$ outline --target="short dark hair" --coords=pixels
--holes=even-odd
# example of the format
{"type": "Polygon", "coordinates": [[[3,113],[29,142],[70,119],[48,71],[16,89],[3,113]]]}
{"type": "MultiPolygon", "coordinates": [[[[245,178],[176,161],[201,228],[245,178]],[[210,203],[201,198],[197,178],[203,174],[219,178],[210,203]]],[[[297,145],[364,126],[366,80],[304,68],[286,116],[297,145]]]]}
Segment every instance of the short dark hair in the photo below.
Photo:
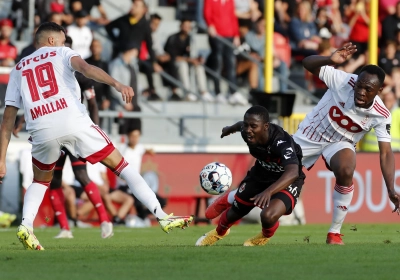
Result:
{"type": "Polygon", "coordinates": [[[253,115],[257,115],[265,122],[269,122],[269,114],[268,110],[264,107],[259,105],[255,105],[248,109],[245,114],[253,115]]]}
{"type": "Polygon", "coordinates": [[[53,22],[45,22],[41,24],[36,32],[35,37],[35,42],[38,43],[39,38],[42,33],[47,32],[58,32],[62,31],[65,35],[66,33],[65,28],[53,22]]]}
{"type": "Polygon", "coordinates": [[[360,71],[360,76],[362,72],[366,72],[370,74],[375,75],[377,76],[381,87],[383,84],[385,79],[385,75],[386,75],[383,69],[376,65],[369,64],[369,65],[364,66],[360,71]]]}
{"type": "Polygon", "coordinates": [[[72,48],[73,41],[71,37],[67,35],[66,37],[65,44],[69,44],[72,48]]]}
{"type": "Polygon", "coordinates": [[[159,14],[155,13],[154,13],[150,15],[150,20],[155,20],[153,19],[162,20],[162,18],[159,14]]]}
{"type": "Polygon", "coordinates": [[[189,18],[185,17],[184,17],[180,20],[180,24],[183,24],[185,22],[192,22],[189,18]]]}

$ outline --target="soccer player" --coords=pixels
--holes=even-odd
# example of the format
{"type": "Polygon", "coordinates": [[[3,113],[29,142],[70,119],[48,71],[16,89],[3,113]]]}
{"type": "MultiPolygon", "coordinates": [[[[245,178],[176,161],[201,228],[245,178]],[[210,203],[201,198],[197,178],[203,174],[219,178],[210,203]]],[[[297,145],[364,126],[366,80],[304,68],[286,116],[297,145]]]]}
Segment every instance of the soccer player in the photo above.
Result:
{"type": "MultiPolygon", "coordinates": [[[[91,181],[87,172],[86,163],[75,157],[64,147],[62,150],[65,156],[60,157],[56,163],[54,170],[53,178],[50,185],[50,200],[54,211],[61,229],[59,233],[55,238],[73,238],[73,235],[70,229],[64,203],[65,201],[62,185],[62,171],[66,160],[66,156],[69,156],[75,178],[81,185],[83,189],[92,203],[94,205],[100,221],[101,233],[101,238],[108,238],[113,236],[113,225],[110,221],[101,196],[96,184],[91,181]]],[[[88,105],[89,115],[93,122],[97,125],[99,124],[98,108],[95,96],[93,80],[87,78],[78,72],[75,72],[75,76],[81,90],[81,102],[86,98],[88,105]]],[[[13,131],[14,136],[18,137],[17,135],[25,121],[24,117],[22,115],[13,131]]],[[[73,42],[71,37],[66,36],[65,46],[71,48],[73,42]]],[[[77,221],[74,218],[75,226],[77,221]]]]}
{"type": "Polygon", "coordinates": [[[192,216],[178,216],[168,215],[162,210],[156,197],[140,175],[132,169],[112,143],[106,134],[96,125],[92,121],[88,115],[85,107],[80,101],[81,93],[73,72],[78,71],[88,78],[112,86],[122,94],[124,101],[131,102],[134,93],[131,87],[123,85],[100,69],[88,64],[74,51],[64,45],[66,37],[64,28],[54,23],[48,22],[42,24],[38,29],[35,36],[37,51],[20,61],[12,70],[6,94],[5,102],[6,106],[0,131],[0,179],[6,175],[6,158],[7,150],[18,109],[23,105],[27,129],[31,136],[34,180],[27,190],[24,199],[22,224],[18,227],[17,236],[26,249],[43,250],[43,247],[36,238],[33,232],[33,223],[44,195],[52,180],[54,167],[61,153],[61,148],[66,147],[75,157],[83,159],[92,163],[100,162],[112,170],[127,182],[135,196],[145,204],[157,218],[163,230],[167,232],[176,227],[182,228],[187,226],[193,220],[192,216]]]}
{"type": "Polygon", "coordinates": [[[217,227],[204,235],[197,240],[196,246],[207,246],[212,245],[229,234],[230,227],[237,221],[246,215],[256,206],[262,208],[261,215],[262,231],[256,236],[245,241],[243,246],[257,246],[266,245],[279,226],[278,219],[283,215],[291,213],[295,206],[303,185],[305,177],[301,165],[302,153],[300,146],[296,144],[290,135],[279,126],[269,122],[269,113],[263,106],[253,106],[245,112],[244,119],[231,126],[223,127],[221,138],[236,132],[240,131],[243,139],[248,145],[250,154],[258,160],[241,183],[236,193],[232,204],[222,214],[217,227]]]}
{"type": "MultiPolygon", "coordinates": [[[[391,115],[378,95],[382,91],[385,74],[383,70],[375,65],[367,65],[362,68],[359,75],[351,74],[337,70],[329,65],[336,65],[344,62],[358,50],[352,43],[346,43],[330,56],[309,56],[303,60],[303,65],[307,70],[316,75],[328,86],[328,90],[316,106],[306,117],[304,121],[300,123],[299,128],[292,138],[301,146],[303,153],[303,165],[310,170],[321,154],[328,168],[334,173],[336,180],[333,196],[334,207],[332,223],[327,235],[326,244],[344,245],[341,235],[340,230],[352,199],[354,187],[353,182],[353,176],[356,165],[355,145],[367,132],[374,128],[379,143],[380,161],[381,170],[386,184],[389,198],[394,204],[394,212],[400,213],[400,196],[394,191],[394,173],[395,167],[393,154],[390,143],[391,139],[390,133],[391,115]]],[[[229,194],[219,198],[206,210],[206,217],[214,217],[230,204],[229,194]]]]}

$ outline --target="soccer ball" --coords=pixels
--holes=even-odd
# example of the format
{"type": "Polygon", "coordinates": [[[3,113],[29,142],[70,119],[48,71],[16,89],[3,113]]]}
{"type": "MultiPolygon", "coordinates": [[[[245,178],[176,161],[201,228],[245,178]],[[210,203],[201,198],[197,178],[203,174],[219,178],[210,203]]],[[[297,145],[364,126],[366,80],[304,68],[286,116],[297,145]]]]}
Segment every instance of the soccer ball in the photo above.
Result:
{"type": "Polygon", "coordinates": [[[213,162],[208,164],[201,170],[200,175],[200,184],[203,189],[209,194],[216,195],[222,194],[229,189],[232,183],[232,175],[230,169],[225,165],[221,163],[217,162],[213,162]]]}

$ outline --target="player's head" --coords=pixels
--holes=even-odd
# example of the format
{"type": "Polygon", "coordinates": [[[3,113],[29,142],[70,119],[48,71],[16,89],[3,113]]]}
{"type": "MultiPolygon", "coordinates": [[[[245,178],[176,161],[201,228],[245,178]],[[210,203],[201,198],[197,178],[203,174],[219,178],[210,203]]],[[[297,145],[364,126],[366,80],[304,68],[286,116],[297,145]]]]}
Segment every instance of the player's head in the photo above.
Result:
{"type": "Polygon", "coordinates": [[[40,25],[35,35],[35,39],[36,47],[39,48],[44,46],[59,47],[64,46],[64,45],[66,38],[66,33],[65,29],[61,26],[53,22],[45,22],[40,25]]]}
{"type": "Polygon", "coordinates": [[[140,139],[141,133],[140,129],[134,129],[130,131],[127,134],[128,145],[129,147],[133,147],[137,145],[140,139]]]}
{"type": "Polygon", "coordinates": [[[354,102],[357,107],[365,108],[369,108],[373,102],[375,96],[381,93],[383,89],[383,85],[385,78],[385,72],[379,66],[375,65],[365,65],[361,70],[354,88],[354,102]]]}
{"type": "Polygon", "coordinates": [[[264,107],[256,105],[252,107],[247,110],[244,116],[243,125],[243,130],[246,136],[247,143],[254,145],[261,145],[265,144],[268,139],[269,115],[268,110],[264,107]]]}

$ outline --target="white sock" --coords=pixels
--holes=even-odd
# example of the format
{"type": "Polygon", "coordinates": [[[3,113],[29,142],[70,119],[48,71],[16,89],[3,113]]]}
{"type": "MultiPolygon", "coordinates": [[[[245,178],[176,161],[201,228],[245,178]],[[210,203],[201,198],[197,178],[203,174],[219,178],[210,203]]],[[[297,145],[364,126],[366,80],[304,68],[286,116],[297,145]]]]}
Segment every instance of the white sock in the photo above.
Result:
{"type": "Polygon", "coordinates": [[[126,162],[125,168],[121,171],[119,176],[126,181],[128,185],[134,196],[148,208],[157,218],[162,219],[168,215],[163,211],[159,202],[155,194],[147,184],[141,175],[137,172],[126,162]]]}
{"type": "Polygon", "coordinates": [[[237,188],[236,190],[231,191],[229,194],[227,199],[228,203],[233,204],[234,198],[237,192],[237,188]]]}
{"type": "Polygon", "coordinates": [[[34,182],[28,187],[24,197],[23,212],[22,225],[23,225],[32,230],[33,228],[33,223],[37,214],[39,208],[41,204],[48,186],[34,182]]]}
{"type": "Polygon", "coordinates": [[[333,198],[333,215],[332,222],[331,226],[329,230],[330,233],[340,233],[340,230],[348,211],[348,206],[349,208],[353,195],[354,189],[354,185],[348,186],[349,187],[340,186],[336,184],[334,189],[333,198]]]}

